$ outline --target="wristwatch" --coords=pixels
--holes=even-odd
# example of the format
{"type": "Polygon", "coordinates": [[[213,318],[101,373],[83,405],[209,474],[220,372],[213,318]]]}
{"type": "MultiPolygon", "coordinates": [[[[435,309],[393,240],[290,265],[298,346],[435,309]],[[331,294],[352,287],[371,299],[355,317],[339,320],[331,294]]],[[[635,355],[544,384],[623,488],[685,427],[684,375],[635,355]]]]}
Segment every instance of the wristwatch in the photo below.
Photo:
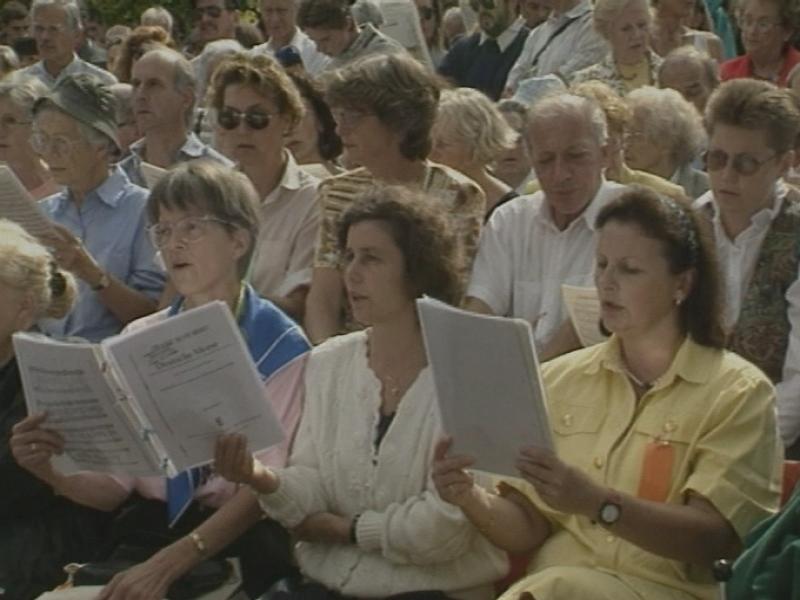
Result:
{"type": "Polygon", "coordinates": [[[603,501],[597,513],[597,522],[607,527],[613,525],[619,521],[622,511],[622,507],[620,502],[620,498],[613,496],[611,498],[603,501]]]}
{"type": "Polygon", "coordinates": [[[110,279],[108,275],[105,271],[101,271],[101,275],[99,279],[95,284],[91,285],[91,291],[101,291],[109,287],[111,283],[110,279]]]}

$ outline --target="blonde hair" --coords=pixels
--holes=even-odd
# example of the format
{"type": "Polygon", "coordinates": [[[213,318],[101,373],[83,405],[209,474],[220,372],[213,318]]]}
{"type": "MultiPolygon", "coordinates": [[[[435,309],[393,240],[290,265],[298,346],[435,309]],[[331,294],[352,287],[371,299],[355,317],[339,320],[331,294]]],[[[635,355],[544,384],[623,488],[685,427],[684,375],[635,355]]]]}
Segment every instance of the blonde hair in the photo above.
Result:
{"type": "Polygon", "coordinates": [[[633,111],[625,101],[607,84],[598,80],[591,80],[570,86],[570,93],[595,101],[605,113],[609,131],[622,134],[633,117],[633,111]]]}
{"type": "Polygon", "coordinates": [[[49,251],[19,225],[6,219],[0,219],[0,256],[4,257],[0,263],[0,284],[18,290],[25,291],[29,296],[33,304],[33,316],[36,321],[42,318],[62,318],[69,312],[75,300],[77,292],[75,281],[72,275],[58,267],[49,251]]]}
{"type": "Polygon", "coordinates": [[[455,138],[454,143],[468,147],[473,161],[483,164],[493,161],[499,153],[514,148],[518,134],[512,129],[494,103],[482,93],[472,88],[445,89],[441,95],[433,131],[434,137],[455,138]]]}
{"type": "Polygon", "coordinates": [[[651,15],[650,19],[652,22],[652,14],[649,3],[645,0],[596,0],[593,12],[593,24],[594,28],[603,38],[608,39],[612,24],[616,21],[622,11],[635,2],[639,2],[648,7],[648,11],[651,15]]]}

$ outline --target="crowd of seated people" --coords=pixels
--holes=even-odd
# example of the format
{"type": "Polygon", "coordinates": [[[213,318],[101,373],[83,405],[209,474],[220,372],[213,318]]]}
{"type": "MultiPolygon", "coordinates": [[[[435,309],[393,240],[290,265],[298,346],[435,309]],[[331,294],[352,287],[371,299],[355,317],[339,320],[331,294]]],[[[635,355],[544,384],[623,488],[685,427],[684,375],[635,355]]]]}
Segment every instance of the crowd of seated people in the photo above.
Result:
{"type": "MultiPolygon", "coordinates": [[[[68,562],[112,565],[101,585],[100,600],[160,600],[213,558],[238,559],[244,598],[269,600],[392,598],[411,600],[640,600],[717,598],[718,559],[734,563],[729,597],[782,600],[800,592],[786,549],[796,540],[798,495],[779,513],[785,461],[800,460],[800,9],[795,0],[546,0],[299,0],[199,0],[150,6],[134,19],[114,22],[107,7],[77,0],[11,0],[0,9],[0,195],[28,195],[50,227],[45,234],[0,203],[0,597],[31,600],[63,583],[68,562]],[[284,442],[263,451],[243,434],[220,435],[213,443],[214,462],[167,477],[63,469],[65,438],[51,415],[26,409],[23,356],[15,355],[14,333],[33,332],[64,342],[98,342],[172,323],[175,315],[217,301],[230,309],[284,435],[284,442]],[[526,320],[540,363],[554,449],[525,445],[512,456],[517,477],[473,470],[478,457],[459,454],[443,425],[415,301],[425,295],[473,313],[526,320]],[[564,284],[591,291],[603,341],[587,347],[565,304],[564,284]]],[[[501,388],[486,404],[504,401],[501,388]]]]}

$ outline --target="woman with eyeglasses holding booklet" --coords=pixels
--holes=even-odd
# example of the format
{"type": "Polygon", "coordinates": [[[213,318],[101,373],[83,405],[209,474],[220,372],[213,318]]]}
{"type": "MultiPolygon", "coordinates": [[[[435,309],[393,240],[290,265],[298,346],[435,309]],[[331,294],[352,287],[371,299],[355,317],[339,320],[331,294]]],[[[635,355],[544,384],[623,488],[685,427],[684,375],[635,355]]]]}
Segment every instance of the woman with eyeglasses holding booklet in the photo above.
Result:
{"type": "Polygon", "coordinates": [[[800,282],[798,276],[800,260],[800,194],[781,180],[793,163],[795,142],[800,131],[800,112],[789,93],[769,83],[748,79],[726,82],[711,96],[706,113],[706,126],[710,139],[705,161],[712,189],[696,202],[711,221],[726,292],[725,326],[729,334],[728,346],[757,365],[771,378],[777,389],[779,424],[784,444],[795,458],[799,457],[797,442],[800,435],[800,282]]]}
{"type": "Polygon", "coordinates": [[[310,282],[314,246],[318,233],[320,218],[316,200],[316,188],[319,180],[300,168],[285,145],[289,134],[299,123],[305,110],[302,99],[296,87],[276,61],[264,55],[252,56],[237,54],[221,64],[215,72],[210,89],[210,101],[217,114],[216,139],[220,150],[238,163],[238,167],[253,183],[260,199],[258,210],[262,222],[248,278],[256,290],[296,319],[301,319],[310,282]]]}
{"type": "MultiPolygon", "coordinates": [[[[54,492],[84,506],[110,512],[125,506],[112,529],[111,548],[133,546],[152,551],[153,557],[117,575],[98,597],[104,600],[138,598],[164,598],[170,585],[200,562],[217,554],[239,557],[246,592],[255,598],[274,580],[293,572],[288,533],[277,523],[263,519],[255,497],[204,468],[192,469],[168,480],[162,477],[127,477],[91,472],[63,475],[51,462],[52,455],[63,451],[63,440],[48,428],[46,415],[36,414],[15,425],[11,446],[18,463],[53,488],[54,492]]],[[[271,403],[287,434],[284,443],[255,456],[263,465],[283,466],[301,413],[300,383],[309,345],[298,325],[242,281],[258,233],[257,196],[247,177],[207,159],[182,163],[165,174],[149,196],[147,211],[152,224],[147,230],[154,246],[160,250],[178,297],[168,308],[132,323],[125,332],[134,331],[217,299],[229,305],[265,385],[265,399],[271,403]]]]}

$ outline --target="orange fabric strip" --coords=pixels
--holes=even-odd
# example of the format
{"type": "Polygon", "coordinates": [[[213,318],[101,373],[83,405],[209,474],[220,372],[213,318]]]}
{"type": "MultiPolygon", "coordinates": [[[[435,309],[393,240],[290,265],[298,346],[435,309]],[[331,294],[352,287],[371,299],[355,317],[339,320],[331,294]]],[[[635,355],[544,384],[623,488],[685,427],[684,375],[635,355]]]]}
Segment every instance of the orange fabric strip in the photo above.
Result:
{"type": "Polygon", "coordinates": [[[667,442],[655,440],[647,444],[642,469],[638,493],[639,498],[661,502],[665,502],[668,495],[671,483],[674,458],[674,447],[667,442]]]}

